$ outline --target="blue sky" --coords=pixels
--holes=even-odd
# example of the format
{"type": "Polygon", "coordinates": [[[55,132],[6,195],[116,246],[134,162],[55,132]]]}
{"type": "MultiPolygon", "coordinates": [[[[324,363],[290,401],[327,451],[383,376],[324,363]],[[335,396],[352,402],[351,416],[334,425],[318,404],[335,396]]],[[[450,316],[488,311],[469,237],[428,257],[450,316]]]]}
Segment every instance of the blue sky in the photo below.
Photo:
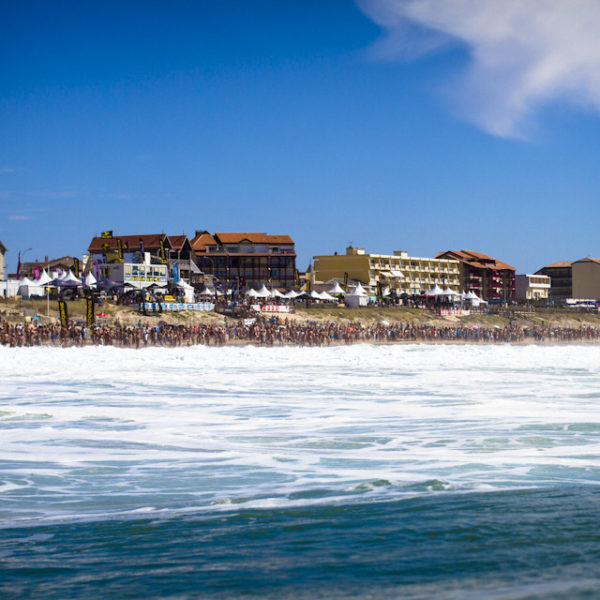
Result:
{"type": "Polygon", "coordinates": [[[439,0],[284,0],[41,2],[5,2],[0,27],[0,239],[8,247],[8,267],[15,270],[18,251],[31,247],[25,259],[84,253],[92,236],[109,228],[120,234],[161,232],[193,235],[195,230],[288,233],[296,240],[299,267],[304,270],[313,255],[342,251],[349,243],[383,254],[402,249],[415,256],[430,256],[447,249],[470,249],[489,253],[528,273],[554,261],[597,256],[600,177],[599,58],[595,42],[585,45],[588,25],[595,38],[600,20],[593,3],[580,0],[565,19],[556,0],[542,0],[535,14],[510,14],[510,28],[498,26],[498,10],[521,10],[514,0],[477,0],[481,15],[465,0],[454,4],[464,10],[440,10],[439,0]]]}

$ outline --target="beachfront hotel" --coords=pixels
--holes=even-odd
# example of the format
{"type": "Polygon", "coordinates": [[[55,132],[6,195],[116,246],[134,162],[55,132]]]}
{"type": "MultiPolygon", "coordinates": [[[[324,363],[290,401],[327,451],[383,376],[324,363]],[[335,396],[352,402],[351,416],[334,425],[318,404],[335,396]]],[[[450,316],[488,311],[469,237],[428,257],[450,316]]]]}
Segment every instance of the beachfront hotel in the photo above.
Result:
{"type": "Polygon", "coordinates": [[[551,300],[562,302],[569,298],[573,298],[573,292],[572,269],[573,261],[559,261],[546,266],[536,271],[536,275],[544,275],[550,277],[551,283],[549,296],[551,300]]]}
{"type": "Polygon", "coordinates": [[[514,299],[516,294],[515,273],[515,267],[482,253],[468,250],[450,250],[436,254],[436,258],[456,259],[460,265],[460,288],[466,292],[473,292],[486,301],[495,300],[514,299]]]}
{"type": "Polygon", "coordinates": [[[213,276],[217,282],[239,285],[241,288],[256,287],[266,283],[270,288],[289,289],[296,285],[296,256],[294,240],[288,235],[276,235],[261,233],[235,232],[212,234],[205,230],[197,232],[191,243],[197,258],[199,268],[205,273],[213,276]]]}
{"type": "Polygon", "coordinates": [[[435,286],[449,287],[454,291],[460,291],[460,278],[459,263],[454,259],[411,257],[404,251],[395,251],[392,255],[365,253],[365,249],[348,246],[345,254],[321,255],[313,257],[313,275],[315,284],[324,283],[334,279],[338,281],[356,281],[370,287],[375,287],[378,283],[397,294],[406,293],[412,295],[425,293],[435,286]]]}

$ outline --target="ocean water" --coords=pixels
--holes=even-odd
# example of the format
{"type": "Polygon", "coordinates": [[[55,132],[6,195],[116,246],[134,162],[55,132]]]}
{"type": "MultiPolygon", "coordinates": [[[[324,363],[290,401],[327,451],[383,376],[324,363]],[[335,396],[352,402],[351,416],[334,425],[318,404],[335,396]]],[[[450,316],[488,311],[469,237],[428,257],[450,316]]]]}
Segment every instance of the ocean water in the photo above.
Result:
{"type": "Polygon", "coordinates": [[[591,345],[527,346],[413,345],[312,348],[203,347],[133,350],[91,347],[86,349],[0,348],[0,598],[415,598],[569,599],[600,598],[600,347],[591,345]]]}

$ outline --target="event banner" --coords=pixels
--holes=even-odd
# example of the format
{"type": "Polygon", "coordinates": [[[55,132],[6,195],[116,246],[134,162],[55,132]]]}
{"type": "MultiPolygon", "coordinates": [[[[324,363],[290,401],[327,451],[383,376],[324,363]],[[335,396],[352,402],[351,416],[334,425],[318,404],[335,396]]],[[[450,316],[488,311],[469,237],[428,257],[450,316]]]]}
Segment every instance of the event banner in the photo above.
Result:
{"type": "Polygon", "coordinates": [[[68,313],[66,301],[62,300],[59,300],[58,303],[60,319],[60,322],[62,326],[67,327],[68,325],[68,313]]]}
{"type": "Polygon", "coordinates": [[[87,298],[86,301],[86,309],[87,325],[90,326],[94,323],[95,318],[94,307],[95,304],[93,298],[87,298]]]}

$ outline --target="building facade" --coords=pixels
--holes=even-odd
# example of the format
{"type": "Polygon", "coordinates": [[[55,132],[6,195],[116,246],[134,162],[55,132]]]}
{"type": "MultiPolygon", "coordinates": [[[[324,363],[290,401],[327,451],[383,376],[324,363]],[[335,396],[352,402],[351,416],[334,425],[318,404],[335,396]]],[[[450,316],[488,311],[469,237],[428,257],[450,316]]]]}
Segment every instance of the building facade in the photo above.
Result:
{"type": "Polygon", "coordinates": [[[536,275],[544,275],[550,277],[551,281],[550,295],[550,299],[560,302],[564,302],[568,298],[574,297],[573,293],[572,272],[573,261],[561,261],[546,266],[536,271],[536,275]]]}
{"type": "Polygon", "coordinates": [[[349,280],[356,281],[373,288],[379,283],[398,295],[405,293],[412,295],[422,294],[436,285],[443,287],[449,287],[455,291],[459,291],[460,278],[459,263],[454,259],[411,257],[404,251],[395,251],[393,255],[367,254],[363,249],[349,246],[344,254],[322,255],[313,257],[314,283],[322,283],[335,279],[339,281],[349,280]]]}
{"type": "Polygon", "coordinates": [[[101,236],[93,238],[88,248],[89,256],[88,265],[86,265],[86,271],[93,269],[95,265],[117,263],[141,263],[148,262],[167,265],[172,242],[166,234],[153,234],[114,236],[112,232],[104,232],[101,236]],[[145,261],[146,253],[150,261],[145,261]]]}
{"type": "Polygon", "coordinates": [[[271,288],[290,289],[296,285],[296,255],[294,242],[289,235],[270,235],[263,233],[216,233],[212,234],[207,231],[197,231],[191,243],[197,258],[199,268],[205,273],[211,275],[215,282],[231,287],[255,287],[265,284],[271,288]]]}
{"type": "Polygon", "coordinates": [[[600,259],[587,257],[579,260],[572,263],[572,297],[578,299],[587,299],[596,300],[600,299],[600,259]]]}
{"type": "Polygon", "coordinates": [[[460,288],[466,292],[472,291],[485,301],[496,300],[505,300],[514,299],[516,294],[515,271],[514,267],[482,253],[466,250],[449,250],[438,254],[435,258],[444,258],[457,260],[460,264],[461,280],[460,288]]]}
{"type": "Polygon", "coordinates": [[[549,276],[536,274],[516,274],[516,299],[537,300],[545,300],[549,299],[549,294],[551,286],[551,280],[549,276]]]}

